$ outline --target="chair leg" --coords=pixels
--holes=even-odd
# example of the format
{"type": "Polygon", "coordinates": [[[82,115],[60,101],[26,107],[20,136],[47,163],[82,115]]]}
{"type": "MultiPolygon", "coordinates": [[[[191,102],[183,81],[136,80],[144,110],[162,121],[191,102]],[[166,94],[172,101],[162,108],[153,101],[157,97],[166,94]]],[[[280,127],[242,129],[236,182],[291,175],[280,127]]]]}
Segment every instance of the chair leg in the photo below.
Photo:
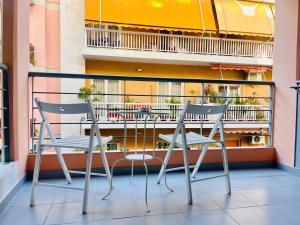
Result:
{"type": "Polygon", "coordinates": [[[85,214],[87,213],[88,195],[89,195],[90,177],[92,162],[92,149],[89,149],[88,151],[86,167],[85,182],[84,192],[83,203],[82,213],[85,214]]]}
{"type": "Polygon", "coordinates": [[[164,174],[170,158],[173,150],[174,144],[172,143],[169,148],[166,155],[162,165],[157,179],[157,183],[159,184],[161,180],[161,179],[164,174]]]}
{"type": "Polygon", "coordinates": [[[208,145],[204,145],[206,146],[203,148],[201,153],[198,159],[194,169],[193,170],[191,177],[192,175],[192,178],[196,178],[195,177],[202,163],[207,151],[208,147],[208,145]]]}
{"type": "Polygon", "coordinates": [[[148,207],[148,169],[147,165],[143,160],[143,162],[145,169],[146,178],[145,187],[145,201],[147,212],[151,212],[150,211],[148,207]]]}
{"type": "MultiPolygon", "coordinates": [[[[164,172],[164,180],[165,186],[170,192],[174,192],[174,190],[170,188],[167,182],[167,174],[165,170],[164,172]]],[[[153,158],[159,160],[163,165],[163,160],[158,157],[155,157],[153,158]]]]}
{"type": "Polygon", "coordinates": [[[104,166],[105,171],[109,181],[110,186],[111,185],[111,181],[112,177],[110,171],[107,159],[106,154],[104,151],[101,151],[101,155],[104,166]]]}
{"type": "Polygon", "coordinates": [[[131,182],[132,182],[134,171],[134,161],[131,161],[131,182]]]}
{"type": "Polygon", "coordinates": [[[191,206],[193,203],[192,195],[191,182],[190,172],[189,165],[189,152],[188,154],[189,149],[185,146],[183,149],[184,165],[186,179],[187,191],[188,198],[188,202],[191,206]]]}
{"type": "Polygon", "coordinates": [[[111,194],[113,187],[112,182],[113,178],[113,174],[115,165],[117,165],[117,163],[125,159],[122,158],[117,160],[113,163],[111,170],[111,175],[110,184],[110,188],[108,192],[102,199],[102,200],[106,200],[107,197],[111,194]]]}
{"type": "Polygon", "coordinates": [[[39,148],[36,155],[34,170],[32,185],[31,197],[30,201],[30,205],[31,207],[35,206],[35,196],[36,188],[38,181],[39,177],[40,167],[42,154],[42,150],[43,149],[39,148]]]}
{"type": "Polygon", "coordinates": [[[222,146],[222,150],[223,162],[224,171],[225,175],[225,179],[227,192],[230,196],[231,193],[231,187],[229,173],[229,169],[227,156],[227,152],[225,144],[223,142],[222,146]]]}
{"type": "Polygon", "coordinates": [[[66,179],[69,185],[70,184],[72,183],[72,180],[69,172],[63,157],[61,151],[61,149],[59,148],[55,148],[55,150],[57,154],[58,159],[61,166],[66,179]]]}

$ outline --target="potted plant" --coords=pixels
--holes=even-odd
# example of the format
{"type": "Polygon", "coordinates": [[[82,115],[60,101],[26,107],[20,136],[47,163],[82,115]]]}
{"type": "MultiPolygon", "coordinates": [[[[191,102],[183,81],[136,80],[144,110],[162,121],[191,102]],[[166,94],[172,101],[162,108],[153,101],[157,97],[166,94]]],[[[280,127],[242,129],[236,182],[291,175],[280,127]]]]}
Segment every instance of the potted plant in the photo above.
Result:
{"type": "Polygon", "coordinates": [[[166,99],[165,102],[166,103],[169,105],[170,111],[170,116],[171,120],[176,120],[177,115],[179,112],[178,108],[177,108],[176,104],[181,104],[181,101],[175,97],[173,95],[170,99],[166,99]]]}

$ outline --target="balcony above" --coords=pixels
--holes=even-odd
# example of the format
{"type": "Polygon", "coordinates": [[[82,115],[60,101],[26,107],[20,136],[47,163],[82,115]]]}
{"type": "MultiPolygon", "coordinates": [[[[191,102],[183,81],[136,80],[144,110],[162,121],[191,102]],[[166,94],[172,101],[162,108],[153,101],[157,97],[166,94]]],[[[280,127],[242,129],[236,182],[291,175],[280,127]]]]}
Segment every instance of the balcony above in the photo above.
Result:
{"type": "Polygon", "coordinates": [[[85,28],[85,44],[82,52],[83,56],[87,59],[110,60],[115,61],[133,61],[137,62],[191,65],[229,64],[248,65],[272,66],[273,62],[273,42],[255,41],[248,40],[230,39],[210,37],[193,36],[142,32],[113,30],[94,28],[85,28]]]}
{"type": "MultiPolygon", "coordinates": [[[[184,104],[151,103],[94,103],[94,107],[97,118],[103,129],[124,129],[124,118],[115,113],[124,110],[135,110],[146,107],[160,113],[167,112],[167,116],[161,116],[157,122],[156,128],[176,128],[181,112],[184,108],[184,104]]],[[[267,129],[269,125],[270,115],[270,107],[267,105],[230,105],[224,116],[225,128],[250,128],[267,129]]],[[[215,117],[203,117],[190,114],[185,119],[187,128],[199,128],[199,124],[203,122],[203,128],[212,128],[213,124],[211,120],[215,117]]],[[[143,128],[143,116],[136,118],[133,115],[126,115],[127,128],[135,128],[135,123],[136,119],[139,123],[139,127],[143,128]]],[[[147,128],[153,129],[154,118],[150,117],[147,128]]],[[[90,124],[84,124],[81,128],[89,128],[90,124]]],[[[90,120],[87,116],[84,120],[90,120]]]]}

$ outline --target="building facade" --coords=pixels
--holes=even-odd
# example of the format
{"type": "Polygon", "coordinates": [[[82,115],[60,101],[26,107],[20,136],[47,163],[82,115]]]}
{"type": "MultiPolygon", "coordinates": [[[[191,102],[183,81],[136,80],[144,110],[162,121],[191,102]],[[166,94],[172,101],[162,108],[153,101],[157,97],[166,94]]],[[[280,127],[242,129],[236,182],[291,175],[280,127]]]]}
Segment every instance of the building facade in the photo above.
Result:
{"type": "MultiPolygon", "coordinates": [[[[110,76],[203,79],[246,80],[272,80],[275,5],[274,1],[265,1],[245,0],[241,1],[221,0],[149,0],[145,1],[117,0],[71,0],[32,0],[31,9],[31,27],[41,27],[37,22],[45,24],[44,39],[30,36],[33,52],[32,69],[45,70],[56,70],[69,73],[96,74],[110,76]],[[48,23],[48,18],[55,18],[56,25],[48,23]],[[56,62],[54,66],[46,63],[48,58],[50,63],[56,62]]],[[[239,107],[251,107],[255,110],[263,110],[268,107],[269,88],[246,85],[203,84],[190,82],[150,82],[103,79],[99,75],[99,79],[79,80],[49,79],[50,83],[37,85],[40,89],[62,91],[75,93],[81,91],[94,93],[89,97],[94,100],[97,116],[102,123],[103,133],[118,136],[123,131],[123,126],[117,126],[118,119],[113,112],[123,107],[134,109],[143,108],[171,108],[178,111],[156,127],[159,133],[172,132],[176,124],[169,121],[175,121],[182,106],[185,102],[212,104],[220,103],[220,97],[232,97],[234,110],[239,107]]],[[[264,137],[268,129],[266,124],[254,124],[241,123],[227,127],[228,146],[266,145],[268,140],[262,138],[255,143],[255,137],[264,137]]],[[[246,115],[238,108],[238,121],[267,121],[270,115],[266,112],[256,112],[246,115]]],[[[73,102],[83,100],[76,95],[48,96],[49,101],[73,102]]],[[[77,126],[56,126],[56,134],[62,135],[72,132],[82,132],[77,126]]],[[[108,149],[122,149],[122,139],[115,138],[108,149]]],[[[188,129],[198,129],[200,121],[195,121],[188,129]]],[[[158,139],[156,147],[165,146],[158,139]]],[[[64,122],[66,118],[53,118],[64,122]]],[[[133,124],[128,132],[134,132],[133,124]]],[[[146,145],[150,148],[152,144],[150,140],[146,145]]],[[[133,142],[129,142],[129,148],[133,148],[133,142]]],[[[73,121],[82,121],[77,116],[73,121]]],[[[210,127],[206,126],[204,132],[210,127]]]]}

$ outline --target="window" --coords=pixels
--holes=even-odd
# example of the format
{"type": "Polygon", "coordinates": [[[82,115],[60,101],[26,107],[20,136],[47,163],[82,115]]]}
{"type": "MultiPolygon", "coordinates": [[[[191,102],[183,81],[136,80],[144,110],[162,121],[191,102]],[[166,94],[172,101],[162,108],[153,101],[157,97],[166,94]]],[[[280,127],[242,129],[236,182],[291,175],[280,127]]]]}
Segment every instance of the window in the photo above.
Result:
{"type": "Polygon", "coordinates": [[[157,90],[158,95],[166,95],[164,96],[159,96],[158,99],[158,103],[165,104],[163,103],[178,104],[182,102],[182,98],[178,96],[181,96],[182,94],[182,84],[179,82],[158,82],[158,92],[157,90]]]}
{"type": "Polygon", "coordinates": [[[230,97],[239,97],[240,95],[240,88],[237,86],[219,86],[218,90],[219,94],[219,96],[230,97]]]}
{"type": "Polygon", "coordinates": [[[248,76],[247,80],[252,81],[261,81],[263,76],[263,72],[254,71],[250,71],[248,72],[248,76]]]}
{"type": "Polygon", "coordinates": [[[100,102],[111,103],[119,103],[121,102],[120,95],[120,81],[114,80],[98,80],[96,79],[92,81],[95,88],[95,93],[104,94],[115,94],[113,95],[101,95],[97,96],[97,100],[100,102]]]}

